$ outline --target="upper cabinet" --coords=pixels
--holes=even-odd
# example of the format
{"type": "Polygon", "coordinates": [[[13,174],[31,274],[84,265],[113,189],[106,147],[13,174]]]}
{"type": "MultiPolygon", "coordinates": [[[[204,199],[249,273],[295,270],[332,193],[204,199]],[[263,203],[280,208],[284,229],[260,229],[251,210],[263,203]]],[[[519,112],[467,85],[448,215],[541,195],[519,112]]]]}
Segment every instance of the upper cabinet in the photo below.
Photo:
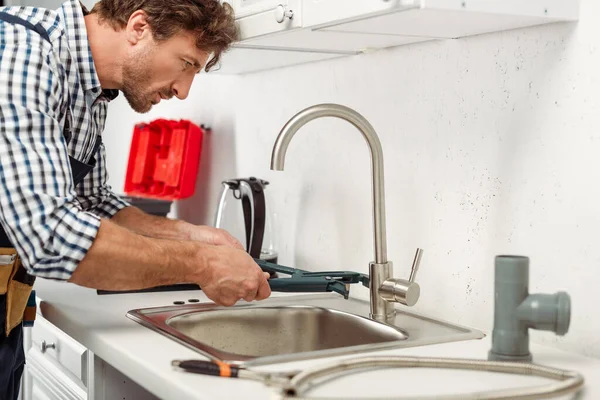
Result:
{"type": "Polygon", "coordinates": [[[241,41],[223,57],[220,73],[244,73],[353,54],[400,45],[431,40],[450,39],[562,21],[572,21],[578,18],[579,0],[346,0],[228,0],[234,8],[241,35],[241,41]]]}
{"type": "Polygon", "coordinates": [[[519,28],[560,21],[577,19],[579,5],[578,0],[415,0],[304,0],[303,25],[318,30],[354,33],[412,36],[435,38],[455,38],[519,28]]]}
{"type": "Polygon", "coordinates": [[[249,39],[294,30],[302,27],[302,0],[230,0],[230,4],[234,7],[236,19],[240,27],[241,38],[242,42],[249,39]]]}

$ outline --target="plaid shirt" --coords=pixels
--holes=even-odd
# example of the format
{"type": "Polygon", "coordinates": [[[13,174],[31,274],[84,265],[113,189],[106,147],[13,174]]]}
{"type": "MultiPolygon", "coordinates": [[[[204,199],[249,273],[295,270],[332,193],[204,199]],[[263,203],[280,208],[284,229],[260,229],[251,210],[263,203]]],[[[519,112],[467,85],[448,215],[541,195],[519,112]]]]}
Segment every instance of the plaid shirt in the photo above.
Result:
{"type": "Polygon", "coordinates": [[[28,7],[0,7],[0,11],[15,15],[32,23],[41,25],[48,34],[50,43],[37,33],[20,25],[0,22],[0,223],[21,257],[23,263],[31,274],[47,278],[67,280],[87,253],[98,231],[101,217],[109,218],[128,204],[117,197],[106,183],[105,149],[102,145],[96,154],[92,154],[96,138],[104,128],[108,101],[112,100],[119,92],[102,90],[93,61],[84,20],[85,9],[75,0],[69,0],[55,11],[28,7]],[[69,155],[85,163],[95,155],[97,164],[80,185],[75,187],[71,173],[69,155]]]}

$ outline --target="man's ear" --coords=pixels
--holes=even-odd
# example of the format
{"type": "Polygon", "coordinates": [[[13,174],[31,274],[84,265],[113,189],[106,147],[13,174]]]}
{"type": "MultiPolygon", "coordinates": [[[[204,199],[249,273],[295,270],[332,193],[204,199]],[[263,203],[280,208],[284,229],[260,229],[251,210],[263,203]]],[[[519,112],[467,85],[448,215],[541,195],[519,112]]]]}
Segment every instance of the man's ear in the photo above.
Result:
{"type": "Polygon", "coordinates": [[[125,28],[126,37],[130,44],[135,45],[141,40],[147,39],[152,37],[150,25],[148,23],[148,17],[145,11],[141,10],[137,10],[130,16],[126,27],[125,28]]]}

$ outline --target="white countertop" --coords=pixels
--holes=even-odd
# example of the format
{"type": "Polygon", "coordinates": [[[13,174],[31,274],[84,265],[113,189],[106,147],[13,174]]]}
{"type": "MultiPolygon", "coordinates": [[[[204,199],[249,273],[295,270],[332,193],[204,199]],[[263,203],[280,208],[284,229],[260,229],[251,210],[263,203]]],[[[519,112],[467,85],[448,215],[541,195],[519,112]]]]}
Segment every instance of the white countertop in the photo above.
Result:
{"type": "MultiPolygon", "coordinates": [[[[131,309],[172,305],[175,300],[198,299],[202,302],[208,300],[201,291],[162,292],[139,294],[97,295],[96,291],[71,284],[38,279],[35,286],[38,296],[42,301],[38,311],[49,321],[146,389],[162,399],[272,399],[274,391],[258,382],[198,375],[175,370],[171,365],[172,359],[203,359],[202,355],[127,318],[125,313],[131,309]]],[[[538,385],[549,381],[538,378],[479,372],[425,369],[384,369],[349,375],[315,389],[310,394],[316,396],[328,396],[342,399],[372,396],[407,396],[455,394],[538,385]]],[[[579,372],[586,378],[586,385],[578,399],[600,399],[600,361],[547,347],[531,344],[531,351],[536,363],[579,372]]],[[[489,336],[485,339],[377,352],[369,354],[486,359],[490,344],[489,336]]],[[[331,361],[332,359],[316,360],[266,366],[259,369],[273,371],[295,370],[331,361]]]]}

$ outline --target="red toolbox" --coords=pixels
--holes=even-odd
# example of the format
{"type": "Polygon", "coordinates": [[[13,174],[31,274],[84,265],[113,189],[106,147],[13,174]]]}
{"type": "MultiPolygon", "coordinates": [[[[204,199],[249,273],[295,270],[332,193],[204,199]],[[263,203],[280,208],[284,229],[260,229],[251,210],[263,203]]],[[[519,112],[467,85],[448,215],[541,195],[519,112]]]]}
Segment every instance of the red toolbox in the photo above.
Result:
{"type": "Polygon", "coordinates": [[[162,119],[158,119],[146,124],[139,124],[135,126],[131,144],[124,189],[126,194],[133,196],[175,200],[191,197],[194,193],[202,146],[203,130],[186,119],[178,121],[162,119]]]}

